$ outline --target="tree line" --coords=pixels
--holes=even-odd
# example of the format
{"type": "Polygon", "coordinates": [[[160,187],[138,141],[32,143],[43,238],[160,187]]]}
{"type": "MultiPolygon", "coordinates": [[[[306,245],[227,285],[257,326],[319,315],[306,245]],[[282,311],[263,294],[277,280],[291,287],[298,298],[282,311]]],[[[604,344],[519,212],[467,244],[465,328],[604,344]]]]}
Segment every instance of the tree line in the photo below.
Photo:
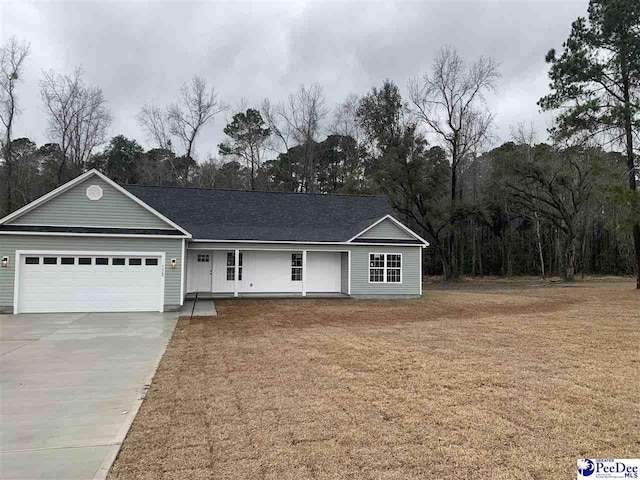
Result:
{"type": "Polygon", "coordinates": [[[542,109],[558,112],[548,143],[535,143],[536,133],[524,123],[514,126],[510,140],[492,149],[494,116],[484,98],[496,89],[500,77],[498,64],[489,57],[467,62],[451,46],[439,49],[429,72],[408,81],[405,97],[390,79],[360,96],[353,95],[329,109],[322,86],[304,85],[280,102],[265,100],[257,106],[241,105],[228,121],[216,157],[196,161],[196,143],[204,127],[215,117],[230,110],[204,78],[196,77],[181,87],[173,103],[163,106],[150,102],[142,105],[136,117],[151,148],[145,150],[137,141],[121,135],[106,138],[113,117],[100,87],[86,85],[80,68],[69,74],[43,73],[40,87],[50,142],[39,146],[28,138],[13,137],[13,126],[19,111],[18,88],[30,45],[12,39],[0,49],[1,89],[0,117],[4,127],[1,151],[0,209],[7,214],[90,168],[97,168],[118,182],[254,190],[385,195],[400,217],[432,244],[425,252],[424,273],[456,278],[462,275],[559,275],[571,280],[580,274],[631,274],[640,269],[640,207],[637,160],[640,130],[640,13],[636,0],[590,0],[587,18],[577,19],[560,55],[551,49],[546,58],[550,66],[550,93],[538,101],[542,109]]]}

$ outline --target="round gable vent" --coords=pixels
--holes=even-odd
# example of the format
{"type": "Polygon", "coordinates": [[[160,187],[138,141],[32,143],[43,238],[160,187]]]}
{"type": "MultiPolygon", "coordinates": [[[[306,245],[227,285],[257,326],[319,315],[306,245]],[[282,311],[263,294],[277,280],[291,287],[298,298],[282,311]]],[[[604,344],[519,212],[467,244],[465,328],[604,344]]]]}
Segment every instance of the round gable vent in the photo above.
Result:
{"type": "Polygon", "coordinates": [[[100,186],[96,185],[90,185],[86,190],[86,197],[93,201],[96,201],[101,199],[103,195],[103,190],[100,186]]]}

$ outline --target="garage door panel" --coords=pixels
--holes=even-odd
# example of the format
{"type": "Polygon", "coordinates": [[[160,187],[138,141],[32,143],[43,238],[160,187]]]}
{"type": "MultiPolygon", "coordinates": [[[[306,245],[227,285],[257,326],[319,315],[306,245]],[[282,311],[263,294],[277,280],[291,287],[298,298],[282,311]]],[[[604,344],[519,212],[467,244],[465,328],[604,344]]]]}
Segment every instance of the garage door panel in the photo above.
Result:
{"type": "MultiPolygon", "coordinates": [[[[61,265],[59,257],[56,264],[44,264],[42,255],[38,264],[27,264],[24,258],[38,255],[26,255],[21,258],[19,276],[18,311],[24,313],[59,312],[115,312],[138,311],[157,311],[162,309],[162,262],[157,260],[156,265],[145,265],[144,258],[158,258],[145,255],[141,265],[117,265],[113,265],[113,258],[122,258],[122,255],[93,255],[91,265],[79,265],[76,257],[73,265],[61,265]],[[95,265],[95,257],[107,258],[108,265],[95,265]]],[[[68,253],[59,255],[69,257],[68,253]]],[[[54,256],[48,253],[47,257],[54,256]]]]}

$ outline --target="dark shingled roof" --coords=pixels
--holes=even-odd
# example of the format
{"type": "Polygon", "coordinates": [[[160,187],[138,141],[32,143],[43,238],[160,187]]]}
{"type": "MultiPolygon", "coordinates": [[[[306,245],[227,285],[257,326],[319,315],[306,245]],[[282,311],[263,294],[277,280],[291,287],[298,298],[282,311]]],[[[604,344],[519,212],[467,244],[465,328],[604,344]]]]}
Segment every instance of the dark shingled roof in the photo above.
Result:
{"type": "Polygon", "coordinates": [[[182,187],[123,185],[125,189],[192,234],[194,239],[229,240],[285,241],[336,242],[346,241],[382,217],[393,212],[386,199],[378,196],[256,192],[182,187]]]}

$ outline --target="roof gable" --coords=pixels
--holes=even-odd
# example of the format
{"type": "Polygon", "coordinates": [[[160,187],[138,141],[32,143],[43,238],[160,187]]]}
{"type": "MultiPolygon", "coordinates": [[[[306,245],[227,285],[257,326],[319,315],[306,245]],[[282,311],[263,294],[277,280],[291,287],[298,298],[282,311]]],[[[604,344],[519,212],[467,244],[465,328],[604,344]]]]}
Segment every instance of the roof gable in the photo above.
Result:
{"type": "Polygon", "coordinates": [[[396,242],[409,243],[423,243],[428,245],[428,242],[390,215],[385,216],[370,224],[363,230],[349,240],[352,242],[378,242],[385,241],[391,243],[396,242]]]}
{"type": "Polygon", "coordinates": [[[0,224],[15,226],[37,225],[42,226],[126,228],[145,229],[178,229],[185,233],[182,229],[150,208],[99,172],[92,170],[71,181],[1,220],[0,224]],[[90,199],[86,189],[93,186],[99,187],[102,196],[96,200],[90,199]]]}
{"type": "Polygon", "coordinates": [[[387,218],[374,226],[357,237],[361,239],[382,239],[405,240],[415,239],[415,237],[399,227],[399,226],[387,218]]]}

